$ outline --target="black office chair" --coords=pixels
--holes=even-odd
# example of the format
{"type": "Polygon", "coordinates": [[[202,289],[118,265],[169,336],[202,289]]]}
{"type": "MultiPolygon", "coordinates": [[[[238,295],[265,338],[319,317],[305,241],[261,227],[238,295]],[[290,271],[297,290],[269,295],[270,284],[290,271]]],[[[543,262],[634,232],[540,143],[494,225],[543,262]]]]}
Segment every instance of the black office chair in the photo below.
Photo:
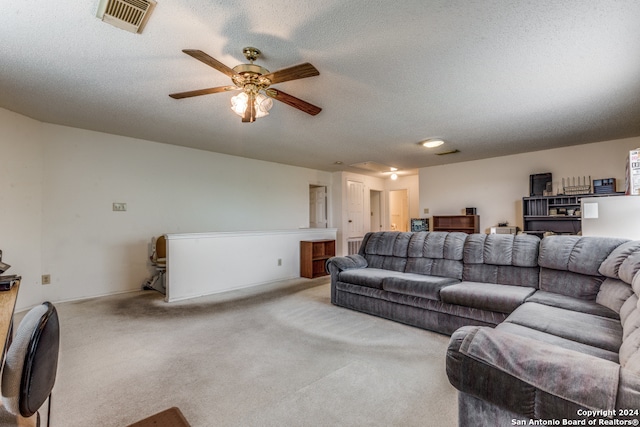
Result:
{"type": "Polygon", "coordinates": [[[1,389],[2,393],[2,404],[0,408],[0,426],[40,426],[40,416],[38,411],[45,401],[49,398],[49,408],[47,418],[47,426],[50,421],[51,392],[56,379],[59,350],[59,321],[56,309],[51,303],[45,302],[29,311],[20,323],[12,342],[8,349],[2,375],[1,389]]]}

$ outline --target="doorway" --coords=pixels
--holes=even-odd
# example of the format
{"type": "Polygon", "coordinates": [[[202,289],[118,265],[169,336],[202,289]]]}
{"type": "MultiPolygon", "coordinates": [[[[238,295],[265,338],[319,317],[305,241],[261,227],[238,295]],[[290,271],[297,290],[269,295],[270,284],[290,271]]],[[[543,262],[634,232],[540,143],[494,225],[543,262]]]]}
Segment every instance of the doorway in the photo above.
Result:
{"type": "Polygon", "coordinates": [[[395,190],[389,191],[389,201],[390,223],[390,229],[393,231],[403,231],[405,232],[409,230],[409,208],[408,189],[403,189],[401,190],[395,190]]]}
{"type": "Polygon", "coordinates": [[[370,208],[371,212],[370,223],[370,231],[374,232],[383,230],[383,218],[382,211],[383,213],[382,202],[382,191],[370,190],[370,208]]]}
{"type": "Polygon", "coordinates": [[[309,185],[309,215],[310,221],[309,228],[328,228],[327,211],[327,187],[325,186],[309,185]]]}

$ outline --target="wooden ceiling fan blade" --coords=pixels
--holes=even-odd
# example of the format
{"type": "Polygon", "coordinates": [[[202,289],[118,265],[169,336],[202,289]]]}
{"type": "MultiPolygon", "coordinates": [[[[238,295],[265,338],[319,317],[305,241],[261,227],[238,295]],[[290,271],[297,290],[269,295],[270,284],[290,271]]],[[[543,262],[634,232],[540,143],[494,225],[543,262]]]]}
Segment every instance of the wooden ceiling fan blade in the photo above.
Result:
{"type": "Polygon", "coordinates": [[[234,70],[226,65],[205,53],[199,50],[188,49],[184,49],[183,52],[202,62],[223,73],[230,77],[238,75],[234,70]]]}
{"type": "Polygon", "coordinates": [[[280,70],[264,75],[264,77],[268,78],[273,84],[310,77],[319,75],[319,71],[315,67],[309,63],[305,63],[290,67],[280,70]]]}
{"type": "Polygon", "coordinates": [[[229,91],[240,90],[240,88],[233,86],[221,86],[219,87],[209,88],[177,93],[170,94],[169,96],[175,99],[181,99],[185,98],[192,97],[229,91]]]}
{"type": "Polygon", "coordinates": [[[322,110],[321,108],[302,100],[291,95],[285,93],[277,89],[269,88],[265,92],[268,96],[311,115],[315,116],[322,110]]]}

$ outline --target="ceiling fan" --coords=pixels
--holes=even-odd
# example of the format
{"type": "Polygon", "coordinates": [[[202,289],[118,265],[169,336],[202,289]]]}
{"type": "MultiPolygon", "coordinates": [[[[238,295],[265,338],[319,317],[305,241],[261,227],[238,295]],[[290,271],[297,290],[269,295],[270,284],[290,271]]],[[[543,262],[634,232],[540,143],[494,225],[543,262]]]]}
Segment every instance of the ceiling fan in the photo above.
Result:
{"type": "Polygon", "coordinates": [[[243,91],[232,98],[232,110],[242,118],[242,122],[253,122],[258,118],[267,115],[274,99],[314,116],[320,112],[321,108],[279,90],[269,87],[273,84],[320,75],[319,71],[309,62],[272,72],[253,63],[261,53],[259,49],[252,47],[245,47],[242,52],[250,64],[241,64],[231,68],[199,50],[184,49],[183,52],[223,73],[231,78],[233,85],[222,86],[170,94],[169,96],[175,99],[179,99],[222,92],[235,91],[243,91]]]}

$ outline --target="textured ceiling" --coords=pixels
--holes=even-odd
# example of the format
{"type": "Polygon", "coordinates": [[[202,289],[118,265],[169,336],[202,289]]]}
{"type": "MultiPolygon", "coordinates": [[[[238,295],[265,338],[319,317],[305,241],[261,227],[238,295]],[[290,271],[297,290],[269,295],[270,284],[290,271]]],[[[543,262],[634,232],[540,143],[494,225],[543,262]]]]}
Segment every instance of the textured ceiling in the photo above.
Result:
{"type": "Polygon", "coordinates": [[[160,0],[142,34],[132,34],[96,19],[98,0],[63,0],[34,3],[15,0],[0,0],[0,106],[42,121],[251,158],[330,171],[349,170],[348,164],[371,161],[407,170],[428,166],[640,135],[640,2],[636,0],[488,1],[277,0],[266,2],[250,0],[160,0]],[[248,125],[230,111],[230,92],[178,100],[168,97],[170,93],[230,84],[228,77],[182,53],[181,49],[200,49],[231,67],[243,62],[242,47],[257,46],[264,54],[256,63],[272,71],[309,61],[320,71],[320,76],[273,85],[324,109],[315,118],[276,101],[270,115],[248,125]],[[429,137],[444,137],[446,145],[429,151],[416,143],[429,137]],[[457,154],[437,157],[436,152],[457,149],[457,154]]]}

